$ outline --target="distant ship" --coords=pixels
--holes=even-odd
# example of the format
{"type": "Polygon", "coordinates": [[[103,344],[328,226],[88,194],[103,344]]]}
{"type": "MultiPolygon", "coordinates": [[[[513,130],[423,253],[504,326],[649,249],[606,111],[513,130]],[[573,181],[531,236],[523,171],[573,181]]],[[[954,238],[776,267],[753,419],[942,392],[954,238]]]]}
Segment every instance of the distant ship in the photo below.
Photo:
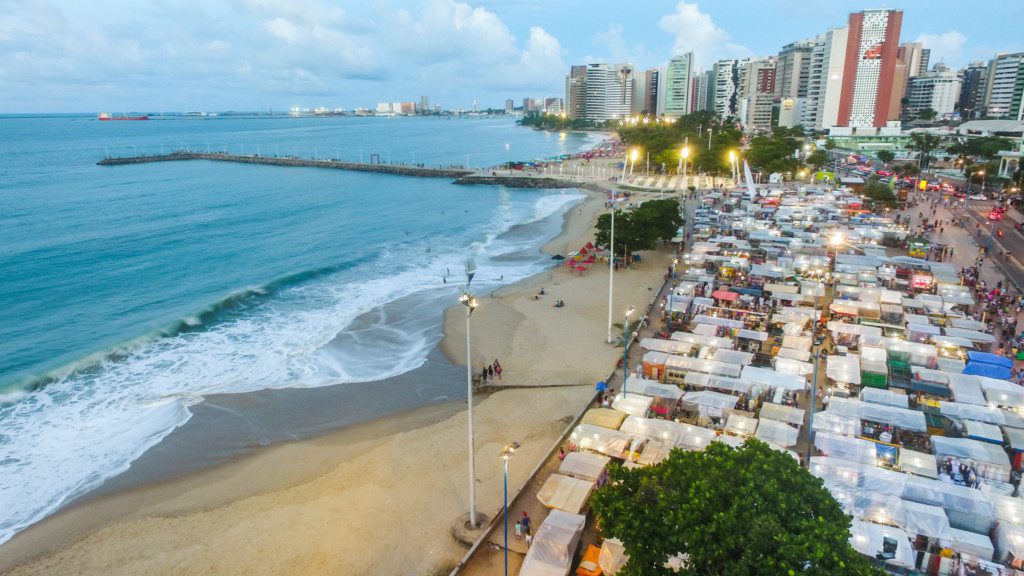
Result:
{"type": "Polygon", "coordinates": [[[126,115],[118,117],[112,115],[108,113],[100,113],[98,116],[98,120],[103,121],[134,121],[149,120],[149,115],[133,116],[128,116],[126,115]]]}

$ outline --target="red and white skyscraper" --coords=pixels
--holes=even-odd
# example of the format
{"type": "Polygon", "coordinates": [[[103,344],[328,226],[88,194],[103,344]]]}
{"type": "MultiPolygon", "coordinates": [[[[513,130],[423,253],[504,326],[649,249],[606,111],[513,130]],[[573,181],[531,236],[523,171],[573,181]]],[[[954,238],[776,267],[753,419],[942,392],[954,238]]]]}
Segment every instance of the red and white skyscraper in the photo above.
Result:
{"type": "Polygon", "coordinates": [[[894,85],[903,11],[881,9],[850,13],[843,80],[839,104],[838,125],[854,127],[885,127],[888,119],[896,115],[890,114],[891,98],[894,85]]]}

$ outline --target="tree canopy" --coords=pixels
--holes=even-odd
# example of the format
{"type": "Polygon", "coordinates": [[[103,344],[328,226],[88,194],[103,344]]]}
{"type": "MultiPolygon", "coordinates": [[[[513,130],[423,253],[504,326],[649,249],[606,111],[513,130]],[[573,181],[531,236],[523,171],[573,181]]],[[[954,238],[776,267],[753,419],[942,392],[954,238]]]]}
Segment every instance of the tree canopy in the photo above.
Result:
{"type": "Polygon", "coordinates": [[[688,142],[690,169],[691,174],[701,172],[715,174],[729,172],[727,157],[729,149],[738,149],[742,134],[733,121],[719,117],[712,112],[702,111],[678,117],[672,122],[654,120],[620,127],[618,131],[620,137],[627,146],[640,148],[644,154],[649,153],[654,166],[664,165],[668,170],[675,171],[678,166],[682,149],[688,142]]]}
{"type": "Polygon", "coordinates": [[[882,575],[848,543],[850,521],[822,483],[788,455],[772,449],[754,438],[736,449],[715,441],[704,451],[673,450],[668,459],[654,466],[632,469],[612,466],[608,483],[594,493],[591,503],[603,536],[621,539],[630,560],[620,572],[623,576],[728,574],[732,576],[750,576],[762,574],[803,575],[882,575]],[[686,553],[688,561],[679,573],[663,566],[669,557],[686,553]]]}
{"type": "Polygon", "coordinates": [[[895,155],[892,151],[886,150],[881,150],[876,153],[877,158],[882,162],[887,164],[891,162],[895,159],[895,155]]]}
{"type": "MultiPolygon", "coordinates": [[[[614,253],[621,255],[627,251],[655,249],[659,239],[670,240],[684,221],[679,211],[679,202],[675,199],[647,200],[632,210],[624,211],[617,210],[615,218],[615,240],[614,253]]],[[[602,214],[598,219],[596,227],[596,244],[608,246],[610,238],[611,214],[602,214]]]]}
{"type": "Polygon", "coordinates": [[[999,150],[1000,151],[1013,149],[1013,142],[1006,138],[987,136],[988,137],[969,138],[955,143],[946,149],[949,153],[962,157],[972,156],[990,160],[997,158],[999,150]]]}
{"type": "Polygon", "coordinates": [[[604,128],[609,126],[610,122],[606,121],[598,122],[598,121],[576,118],[578,119],[572,119],[562,115],[532,112],[525,115],[518,123],[524,126],[528,126],[548,130],[576,130],[585,129],[604,128]]]}
{"type": "Polygon", "coordinates": [[[877,176],[871,176],[864,185],[862,193],[871,200],[883,204],[892,204],[898,200],[889,186],[881,182],[877,176]]]}
{"type": "Polygon", "coordinates": [[[778,129],[770,136],[757,136],[751,139],[749,148],[745,153],[745,157],[753,169],[769,173],[778,172],[778,173],[795,172],[801,165],[793,153],[802,146],[800,141],[793,137],[788,129],[778,129]]]}
{"type": "Polygon", "coordinates": [[[917,118],[924,121],[930,121],[935,119],[939,114],[933,109],[929,108],[925,108],[918,111],[917,118]]]}
{"type": "Polygon", "coordinates": [[[822,150],[815,150],[808,155],[806,159],[806,163],[813,167],[816,170],[829,163],[829,156],[822,150]]]}
{"type": "Polygon", "coordinates": [[[913,132],[907,145],[908,149],[919,152],[919,169],[927,168],[929,155],[932,151],[938,148],[941,143],[941,139],[939,136],[930,134],[923,132],[913,132]]]}

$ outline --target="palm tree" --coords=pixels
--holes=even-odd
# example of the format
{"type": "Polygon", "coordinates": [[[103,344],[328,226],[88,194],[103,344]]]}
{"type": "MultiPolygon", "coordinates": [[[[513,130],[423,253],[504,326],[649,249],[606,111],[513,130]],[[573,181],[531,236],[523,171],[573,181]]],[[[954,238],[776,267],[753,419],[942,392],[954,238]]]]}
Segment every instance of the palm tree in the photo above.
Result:
{"type": "Polygon", "coordinates": [[[911,140],[907,145],[908,149],[919,152],[918,175],[927,165],[930,152],[938,148],[942,139],[938,136],[922,132],[915,132],[911,134],[911,140]]]}

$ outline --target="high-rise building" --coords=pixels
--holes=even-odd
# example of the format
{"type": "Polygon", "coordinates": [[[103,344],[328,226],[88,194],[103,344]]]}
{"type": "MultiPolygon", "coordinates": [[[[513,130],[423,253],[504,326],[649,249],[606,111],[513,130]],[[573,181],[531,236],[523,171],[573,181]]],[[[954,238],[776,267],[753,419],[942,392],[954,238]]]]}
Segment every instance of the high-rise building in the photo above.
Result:
{"type": "Polygon", "coordinates": [[[807,96],[801,111],[801,125],[809,129],[821,130],[837,124],[839,104],[845,69],[849,27],[831,29],[814,38],[809,74],[807,96]]]}
{"type": "Polygon", "coordinates": [[[429,102],[429,97],[425,95],[420,97],[420,102],[418,107],[417,112],[421,114],[428,114],[431,110],[429,102]]]}
{"type": "Polygon", "coordinates": [[[909,42],[899,45],[905,55],[904,59],[907,65],[907,74],[908,78],[921,75],[928,71],[930,58],[930,49],[924,48],[922,43],[918,42],[909,42]]]}
{"type": "Polygon", "coordinates": [[[692,51],[688,53],[673,57],[667,65],[665,79],[665,94],[664,115],[681,116],[692,112],[692,85],[694,62],[694,55],[692,51]]]}
{"type": "Polygon", "coordinates": [[[979,117],[983,114],[985,90],[987,75],[987,64],[979,61],[970,63],[967,68],[961,70],[960,74],[962,82],[960,95],[958,99],[957,108],[964,120],[979,117]]]}
{"type": "Polygon", "coordinates": [[[880,9],[851,13],[849,17],[849,34],[845,59],[845,69],[840,100],[838,125],[853,127],[885,127],[890,117],[890,109],[899,42],[899,36],[903,12],[899,10],[880,9]]]}
{"type": "Polygon", "coordinates": [[[649,68],[644,75],[644,103],[641,112],[650,115],[659,115],[663,113],[664,97],[664,91],[661,81],[664,77],[664,70],[657,68],[649,68]]]}
{"type": "Polygon", "coordinates": [[[945,114],[950,114],[954,111],[960,92],[961,81],[956,72],[939,63],[933,70],[911,78],[907,93],[907,117],[911,119],[916,118],[922,110],[929,109],[934,110],[940,117],[945,114]]]}
{"type": "Polygon", "coordinates": [[[504,107],[506,114],[513,114],[515,109],[514,105],[514,101],[510,98],[505,100],[504,107]]]}
{"type": "Polygon", "coordinates": [[[1021,118],[1021,107],[1022,91],[1024,91],[1024,52],[997,54],[989,63],[987,73],[985,92],[985,116],[993,118],[1021,118]]]}
{"type": "Polygon", "coordinates": [[[777,57],[775,85],[775,97],[781,99],[789,98],[794,99],[807,97],[811,61],[813,54],[815,39],[809,39],[788,44],[781,49],[777,57]]]}
{"type": "Polygon", "coordinates": [[[586,92],[586,79],[587,65],[570,66],[570,73],[566,76],[565,83],[565,95],[566,111],[571,119],[583,118],[586,92]]]}
{"type": "Polygon", "coordinates": [[[739,69],[739,81],[737,89],[738,116],[746,131],[761,131],[771,129],[772,125],[773,106],[775,101],[776,61],[774,57],[752,59],[745,62],[739,69]]]}
{"type": "Polygon", "coordinates": [[[634,73],[633,66],[629,64],[592,63],[584,66],[572,66],[566,78],[566,100],[570,117],[599,121],[621,118],[629,115],[632,107],[633,97],[634,73]]]}
{"type": "Polygon", "coordinates": [[[564,110],[563,99],[558,97],[552,97],[548,98],[545,98],[543,102],[543,108],[545,113],[554,114],[561,114],[564,110]]]}
{"type": "Polygon", "coordinates": [[[713,72],[715,79],[714,88],[713,109],[717,115],[724,117],[732,117],[738,114],[737,98],[737,89],[739,82],[739,70],[741,61],[733,60],[718,60],[713,67],[713,72]]]}
{"type": "Polygon", "coordinates": [[[714,109],[715,79],[714,71],[707,71],[695,76],[695,93],[693,111],[710,111],[714,109]]]}

